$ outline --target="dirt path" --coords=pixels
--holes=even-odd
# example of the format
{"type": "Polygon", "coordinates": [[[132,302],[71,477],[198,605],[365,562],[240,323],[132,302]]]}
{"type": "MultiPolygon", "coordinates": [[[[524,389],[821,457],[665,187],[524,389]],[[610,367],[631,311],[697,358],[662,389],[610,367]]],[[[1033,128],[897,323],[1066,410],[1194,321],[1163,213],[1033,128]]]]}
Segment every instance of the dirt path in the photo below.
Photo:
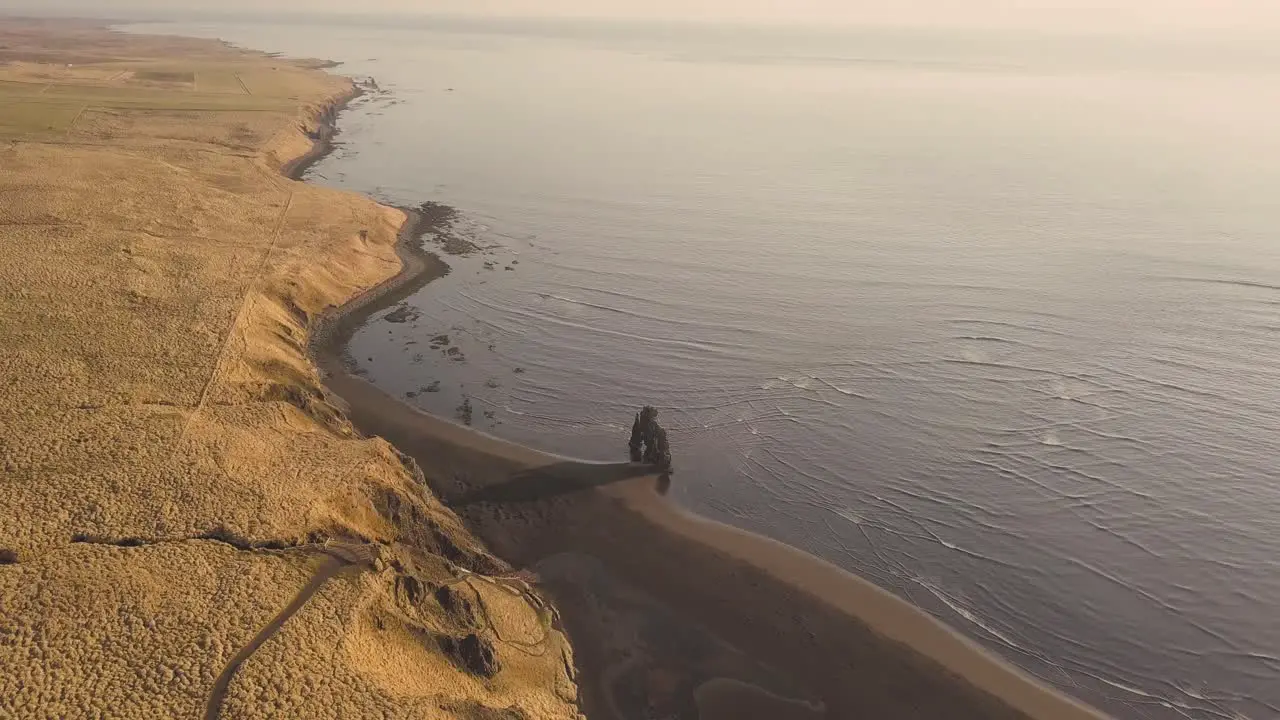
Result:
{"type": "Polygon", "coordinates": [[[344,569],[355,566],[371,564],[374,550],[371,546],[334,545],[325,549],[325,556],[309,581],[279,613],[259,631],[255,637],[230,659],[217,678],[206,703],[205,720],[216,720],[220,715],[223,700],[236,671],[252,654],[268,640],[295,614],[332,578],[344,569]]]}

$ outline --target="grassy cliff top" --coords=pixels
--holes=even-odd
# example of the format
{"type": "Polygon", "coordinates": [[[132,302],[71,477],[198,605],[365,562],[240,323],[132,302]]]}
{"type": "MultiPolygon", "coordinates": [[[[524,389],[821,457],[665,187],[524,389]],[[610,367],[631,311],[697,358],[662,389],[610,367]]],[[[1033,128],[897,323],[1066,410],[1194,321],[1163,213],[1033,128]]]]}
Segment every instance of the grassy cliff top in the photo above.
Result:
{"type": "Polygon", "coordinates": [[[0,386],[0,711],[5,717],[578,717],[569,648],[550,611],[526,583],[512,577],[425,488],[413,466],[385,442],[360,436],[322,386],[304,348],[312,318],[398,272],[394,243],[404,215],[366,198],[287,180],[280,168],[310,151],[324,113],[353,90],[350,81],[316,70],[316,63],[286,61],[207,41],[115,34],[89,23],[0,20],[0,386]]]}

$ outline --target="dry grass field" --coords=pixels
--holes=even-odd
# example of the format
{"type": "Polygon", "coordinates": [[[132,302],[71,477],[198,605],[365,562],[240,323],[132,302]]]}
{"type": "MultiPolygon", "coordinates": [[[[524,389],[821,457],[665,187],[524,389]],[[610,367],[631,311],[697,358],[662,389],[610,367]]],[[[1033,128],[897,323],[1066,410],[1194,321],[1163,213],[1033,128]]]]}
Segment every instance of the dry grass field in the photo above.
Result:
{"type": "Polygon", "coordinates": [[[413,465],[384,441],[360,437],[322,387],[305,350],[310,318],[394,274],[400,266],[392,247],[404,215],[364,198],[287,180],[281,165],[308,152],[320,113],[352,89],[349,81],[297,64],[204,41],[117,35],[87,24],[0,20],[0,499],[0,717],[577,718],[570,651],[549,607],[491,556],[425,488],[413,465]]]}

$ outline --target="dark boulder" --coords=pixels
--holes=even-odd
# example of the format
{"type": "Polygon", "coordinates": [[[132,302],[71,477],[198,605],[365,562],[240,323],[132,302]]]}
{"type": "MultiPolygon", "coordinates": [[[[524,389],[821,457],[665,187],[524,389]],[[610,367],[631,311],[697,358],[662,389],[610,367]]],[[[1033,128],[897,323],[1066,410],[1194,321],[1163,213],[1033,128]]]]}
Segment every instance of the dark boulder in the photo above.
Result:
{"type": "Polygon", "coordinates": [[[465,627],[475,627],[479,625],[478,616],[471,601],[460,593],[449,586],[442,586],[435,591],[435,598],[446,614],[457,623],[465,627]]]}
{"type": "Polygon", "coordinates": [[[397,592],[402,595],[409,605],[417,607],[421,604],[427,593],[426,587],[422,581],[411,575],[404,575],[396,578],[397,592]]]}
{"type": "Polygon", "coordinates": [[[496,656],[492,643],[472,632],[461,639],[445,636],[440,640],[441,650],[461,668],[471,674],[487,678],[493,678],[501,671],[501,665],[496,656]]]}

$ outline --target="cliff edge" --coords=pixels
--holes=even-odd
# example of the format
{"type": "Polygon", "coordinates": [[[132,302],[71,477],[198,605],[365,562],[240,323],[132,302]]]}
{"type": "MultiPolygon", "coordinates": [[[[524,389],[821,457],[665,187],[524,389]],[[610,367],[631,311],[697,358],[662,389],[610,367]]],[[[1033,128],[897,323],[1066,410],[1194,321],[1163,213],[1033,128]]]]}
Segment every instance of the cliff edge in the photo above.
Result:
{"type": "Polygon", "coordinates": [[[428,490],[414,464],[383,440],[363,438],[324,389],[306,351],[310,319],[399,271],[394,245],[405,215],[366,198],[295,182],[281,173],[312,150],[322,124],[354,89],[349,81],[294,63],[205,41],[115,34],[89,23],[0,20],[0,385],[0,709],[5,717],[338,717],[577,718],[572,655],[555,613],[531,584],[486,550],[428,490]]]}

